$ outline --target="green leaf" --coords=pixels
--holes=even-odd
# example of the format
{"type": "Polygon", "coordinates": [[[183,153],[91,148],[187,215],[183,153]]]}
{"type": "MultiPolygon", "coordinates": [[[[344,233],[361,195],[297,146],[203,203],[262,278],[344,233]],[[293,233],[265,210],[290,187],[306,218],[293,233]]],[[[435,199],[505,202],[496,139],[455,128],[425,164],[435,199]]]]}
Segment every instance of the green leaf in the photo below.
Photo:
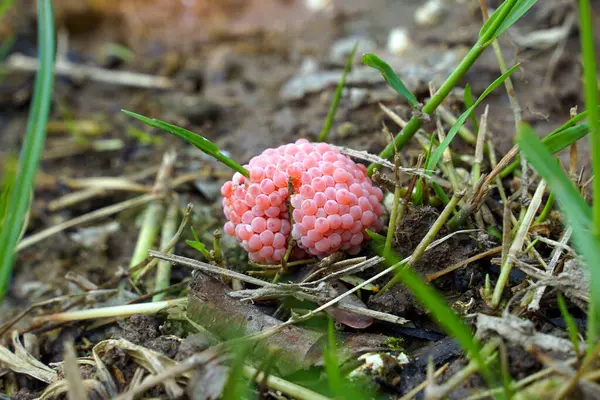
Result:
{"type": "Polygon", "coordinates": [[[369,53],[362,56],[362,62],[369,67],[379,70],[383,77],[390,87],[396,91],[397,93],[408,101],[411,107],[415,109],[419,107],[419,104],[415,96],[411,93],[389,65],[374,54],[369,53]]]}
{"type": "Polygon", "coordinates": [[[347,76],[350,71],[358,45],[358,41],[354,46],[350,54],[347,59],[346,64],[339,83],[338,84],[330,107],[326,119],[319,136],[319,142],[326,142],[328,137],[329,132],[335,116],[347,78],[347,76]]]}
{"type": "Polygon", "coordinates": [[[552,155],[537,137],[529,125],[521,124],[518,141],[519,147],[524,153],[528,161],[548,184],[549,188],[555,195],[568,223],[573,229],[574,241],[578,250],[583,256],[591,272],[591,285],[592,297],[597,303],[600,299],[600,267],[600,238],[590,233],[590,229],[592,225],[592,210],[564,171],[557,163],[552,155]]]}
{"type": "MultiPolygon", "coordinates": [[[[443,142],[438,146],[426,163],[425,169],[433,171],[442,157],[444,152],[454,138],[461,127],[469,116],[475,109],[487,96],[507,79],[521,64],[517,64],[511,68],[490,84],[473,105],[462,114],[451,128],[443,142]]],[[[431,174],[432,172],[427,173],[431,174]]]]}
{"type": "Polygon", "coordinates": [[[564,297],[559,293],[557,297],[557,302],[562,316],[566,324],[570,339],[573,345],[576,354],[580,354],[579,347],[579,338],[577,326],[574,319],[568,311],[564,297]]]}
{"type": "MultiPolygon", "coordinates": [[[[568,147],[580,139],[586,136],[589,132],[589,125],[586,123],[575,125],[573,124],[583,119],[588,114],[584,112],[575,117],[556,130],[552,132],[542,139],[542,143],[546,146],[551,153],[556,153],[568,147]]],[[[512,173],[512,172],[520,166],[520,156],[517,156],[514,161],[499,174],[500,178],[504,178],[512,173]]]]}
{"type": "Polygon", "coordinates": [[[243,167],[228,157],[222,154],[218,146],[202,136],[185,129],[154,118],[149,118],[133,112],[125,110],[120,110],[125,114],[137,119],[142,122],[148,125],[165,131],[185,140],[199,149],[236,171],[247,177],[249,176],[249,172],[243,167]]]}
{"type": "Polygon", "coordinates": [[[205,244],[201,242],[198,236],[193,227],[190,227],[191,230],[195,240],[186,240],[186,244],[187,244],[191,247],[199,251],[207,260],[211,260],[210,252],[207,249],[205,244]]]}
{"type": "Polygon", "coordinates": [[[51,0],[37,0],[38,18],[38,47],[39,69],[36,76],[33,99],[30,109],[25,137],[19,160],[17,179],[18,184],[14,186],[10,197],[6,219],[0,230],[0,300],[6,292],[13,265],[15,248],[19,239],[27,211],[29,207],[30,198],[38,168],[40,156],[44,146],[46,134],[46,127],[52,99],[54,56],[54,24],[51,0]]]}
{"type": "Polygon", "coordinates": [[[498,37],[518,20],[535,4],[537,0],[518,0],[512,7],[501,23],[497,27],[493,33],[488,31],[492,26],[498,17],[501,15],[505,8],[511,6],[510,1],[506,1],[501,4],[484,24],[480,31],[479,37],[491,35],[491,38],[487,41],[492,41],[498,37]]]}

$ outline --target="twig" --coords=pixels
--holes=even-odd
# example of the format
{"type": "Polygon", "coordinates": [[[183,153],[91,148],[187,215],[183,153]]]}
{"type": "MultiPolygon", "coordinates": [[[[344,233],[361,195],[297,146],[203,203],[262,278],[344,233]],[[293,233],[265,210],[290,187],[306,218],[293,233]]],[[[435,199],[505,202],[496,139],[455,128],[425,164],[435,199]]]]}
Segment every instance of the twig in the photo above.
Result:
{"type": "Polygon", "coordinates": [[[129,191],[134,192],[147,193],[153,191],[151,186],[139,184],[123,178],[116,178],[102,177],[100,178],[70,179],[66,179],[64,182],[70,189],[93,189],[116,190],[129,191]]]}
{"type": "Polygon", "coordinates": [[[500,253],[503,247],[499,246],[456,263],[442,270],[435,273],[425,275],[427,281],[431,282],[443,276],[478,260],[489,257],[496,254],[500,253]]]}
{"type": "Polygon", "coordinates": [[[492,306],[497,307],[500,302],[504,288],[508,280],[509,274],[512,268],[513,262],[517,255],[521,250],[527,234],[542,200],[546,185],[545,181],[541,181],[534,195],[516,234],[514,240],[502,265],[500,275],[496,284],[492,298],[492,306]]]}
{"type": "Polygon", "coordinates": [[[486,105],[484,112],[481,117],[480,122],[480,127],[477,135],[477,139],[471,175],[472,179],[472,184],[473,188],[475,188],[480,178],[481,170],[481,166],[483,159],[483,152],[487,131],[487,121],[489,110],[489,105],[486,105]]]}
{"type": "Polygon", "coordinates": [[[256,278],[227,269],[192,259],[184,257],[151,250],[149,250],[149,257],[170,262],[176,264],[186,266],[203,271],[203,272],[215,274],[237,279],[241,281],[260,286],[275,286],[272,284],[256,278]]]}
{"type": "MultiPolygon", "coordinates": [[[[553,249],[551,260],[548,265],[548,272],[550,275],[553,274],[556,267],[564,249],[563,245],[566,245],[570,239],[573,231],[572,227],[568,227],[563,234],[561,238],[559,244],[562,246],[558,246],[553,249]]],[[[546,288],[546,286],[539,286],[535,291],[532,299],[528,306],[529,311],[535,311],[539,310],[540,302],[542,298],[546,288]]]]}
{"type": "Polygon", "coordinates": [[[133,198],[120,203],[114,204],[94,211],[72,219],[46,229],[23,239],[19,243],[16,248],[17,252],[22,250],[47,238],[55,234],[70,228],[115,214],[124,210],[142,205],[150,201],[161,198],[164,195],[151,193],[133,198]]]}
{"type": "MultiPolygon", "coordinates": [[[[141,88],[168,89],[172,88],[174,84],[172,80],[165,77],[142,74],[132,72],[108,70],[100,68],[74,64],[63,59],[56,61],[55,68],[56,75],[66,76],[80,80],[88,79],[100,82],[118,85],[141,88]]],[[[12,54],[2,66],[6,68],[10,71],[20,71],[35,72],[39,69],[38,59],[20,54],[12,54]]]]}

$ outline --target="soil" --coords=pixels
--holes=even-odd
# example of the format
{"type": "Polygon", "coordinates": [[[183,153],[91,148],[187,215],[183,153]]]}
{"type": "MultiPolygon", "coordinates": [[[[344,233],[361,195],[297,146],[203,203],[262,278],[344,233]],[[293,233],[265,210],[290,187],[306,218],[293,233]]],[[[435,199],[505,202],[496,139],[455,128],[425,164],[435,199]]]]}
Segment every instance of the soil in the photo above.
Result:
{"type": "MultiPolygon", "coordinates": [[[[440,21],[429,27],[417,26],[413,14],[423,2],[415,0],[304,2],[296,0],[213,1],[199,0],[177,2],[168,0],[106,2],[54,0],[60,56],[73,63],[101,67],[110,72],[128,71],[172,79],[172,89],[142,89],[66,76],[56,77],[50,121],[67,123],[65,127],[49,133],[25,237],[53,225],[132,197],[129,193],[111,192],[53,213],[48,204],[71,191],[69,179],[126,176],[157,167],[167,149],[176,149],[179,155],[175,176],[203,168],[227,172],[179,139],[153,130],[120,113],[122,108],[173,123],[206,136],[237,161],[243,162],[263,150],[301,138],[317,139],[336,85],[328,85],[295,98],[286,97],[282,88],[301,71],[342,71],[344,58],[338,55],[343,39],[359,37],[374,45],[372,52],[396,65],[424,65],[406,80],[421,101],[428,97],[428,82],[418,78],[444,55],[463,54],[475,41],[482,21],[477,1],[451,1],[440,21]],[[411,43],[405,53],[395,56],[385,49],[389,31],[399,26],[408,30],[411,43]],[[98,136],[86,136],[69,126],[68,121],[86,121],[102,127],[98,136]],[[78,144],[110,139],[121,141],[115,150],[95,151],[78,144]],[[305,6],[309,3],[332,3],[318,13],[305,6]],[[115,44],[129,49],[124,60],[115,55],[115,44]],[[139,131],[151,133],[152,145],[140,140],[139,131]]],[[[531,32],[561,26],[574,10],[572,1],[555,0],[539,2],[500,42],[508,65],[522,62],[513,79],[523,118],[542,136],[566,122],[572,107],[582,107],[579,44],[576,23],[564,40],[556,44],[519,46],[519,39],[531,32]]],[[[59,233],[19,252],[10,291],[0,310],[0,320],[5,321],[35,302],[76,292],[76,285],[65,277],[67,273],[83,277],[94,286],[110,281],[119,269],[128,267],[141,223],[140,207],[89,225],[117,222],[119,228],[105,234],[103,241],[88,246],[72,239],[82,226],[59,233]]],[[[442,379],[466,364],[454,342],[446,338],[405,287],[397,285],[381,296],[362,299],[371,308],[413,320],[412,326],[400,328],[377,322],[368,332],[401,337],[418,363],[399,372],[400,382],[389,376],[381,385],[388,394],[403,394],[425,379],[426,356],[434,354],[436,368],[447,362],[453,363],[442,379]]],[[[377,106],[381,101],[405,118],[411,116],[408,105],[395,97],[382,79],[352,81],[343,96],[331,130],[330,143],[377,154],[390,140],[382,131],[383,122],[394,132],[400,129],[377,106]]],[[[62,361],[63,343],[68,337],[76,342],[81,355],[87,354],[86,343],[118,336],[180,361],[209,347],[203,336],[175,340],[176,327],[165,325],[163,317],[133,316],[116,328],[76,324],[55,331],[41,346],[43,363],[62,361]]],[[[34,75],[19,71],[0,80],[0,165],[18,152],[24,136],[34,75]]],[[[479,293],[488,271],[494,281],[498,271],[487,258],[436,280],[433,285],[452,303],[476,301],[470,312],[486,308],[479,293]]],[[[177,188],[182,207],[190,201],[195,205],[193,224],[203,237],[220,227],[223,219],[215,189],[225,179],[210,177],[177,188]]],[[[483,241],[473,235],[457,235],[424,256],[415,267],[420,274],[433,273],[499,244],[490,237],[483,241]]],[[[35,1],[24,0],[10,10],[5,25],[0,23],[0,43],[13,35],[16,40],[10,54],[36,55],[35,1]]],[[[488,104],[490,136],[499,158],[513,146],[514,118],[505,92],[501,86],[477,109],[478,116],[488,104]]],[[[409,255],[440,213],[440,207],[410,207],[396,232],[394,246],[400,254],[409,255]]],[[[489,48],[468,72],[461,85],[470,84],[476,97],[500,74],[493,51],[489,48]]],[[[541,365],[519,347],[508,347],[511,374],[516,380],[540,369],[541,365]]],[[[116,349],[105,362],[126,372],[129,380],[135,372],[127,355],[116,349]]],[[[443,104],[457,116],[465,109],[459,87],[443,104]]],[[[172,284],[190,278],[189,268],[173,266],[172,284]]],[[[403,151],[402,160],[411,167],[420,151],[415,145],[403,151]]],[[[561,315],[553,308],[539,313],[538,326],[561,315]]],[[[472,147],[458,138],[452,146],[459,154],[474,154],[472,147]]],[[[174,253],[198,258],[198,254],[180,241],[174,253]]],[[[227,248],[227,258],[239,260],[233,268],[241,268],[240,251],[227,248]]],[[[586,144],[579,146],[580,167],[587,162],[586,144]]],[[[22,388],[13,398],[34,398],[28,388],[22,388]]],[[[448,73],[432,73],[433,85],[439,85],[448,73]]],[[[23,331],[32,325],[27,317],[14,327],[23,331]]],[[[153,175],[138,182],[151,186],[153,175]]],[[[51,313],[57,307],[48,305],[43,312],[51,313]]],[[[596,5],[595,18],[600,22],[600,10],[596,5]]],[[[110,297],[99,301],[111,306],[110,297]]],[[[498,0],[487,4],[496,8],[498,0]]]]}

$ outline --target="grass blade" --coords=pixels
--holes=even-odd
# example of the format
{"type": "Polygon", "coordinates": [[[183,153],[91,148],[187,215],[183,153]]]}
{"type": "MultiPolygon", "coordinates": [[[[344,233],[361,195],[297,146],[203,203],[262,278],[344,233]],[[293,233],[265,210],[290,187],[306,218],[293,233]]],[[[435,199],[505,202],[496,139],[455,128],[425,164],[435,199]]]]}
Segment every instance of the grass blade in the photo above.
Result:
{"type": "Polygon", "coordinates": [[[517,143],[526,156],[529,162],[546,181],[555,195],[568,223],[572,226],[576,247],[583,256],[591,272],[591,283],[592,299],[596,301],[600,300],[600,251],[600,241],[598,237],[589,233],[592,223],[592,211],[579,192],[567,175],[560,167],[552,155],[537,137],[529,125],[522,123],[517,143]]]}
{"type": "Polygon", "coordinates": [[[484,92],[479,97],[472,106],[463,113],[452,127],[444,140],[429,157],[426,164],[425,169],[433,171],[442,157],[443,153],[450,144],[460,128],[466,121],[466,120],[480,103],[494,90],[500,85],[521,65],[517,64],[508,70],[488,86],[484,92]]]}
{"type": "MultiPolygon", "coordinates": [[[[491,41],[498,37],[519,19],[535,4],[537,0],[518,0],[511,8],[508,14],[504,19],[502,23],[497,26],[492,35],[491,41]]],[[[480,37],[481,37],[492,32],[487,32],[495,20],[502,12],[504,8],[512,6],[509,1],[505,1],[495,11],[486,22],[480,31],[480,37]]]]}
{"type": "Polygon", "coordinates": [[[334,94],[332,102],[330,107],[324,124],[320,133],[318,141],[326,143],[330,129],[341,98],[342,92],[346,82],[348,73],[350,72],[356,51],[358,46],[358,41],[354,46],[347,60],[342,76],[334,94]]]}
{"type": "Polygon", "coordinates": [[[363,55],[362,62],[366,65],[379,71],[389,86],[395,90],[399,95],[407,100],[412,108],[415,109],[419,107],[419,103],[414,95],[408,89],[402,81],[388,64],[375,55],[370,53],[363,55]]]}
{"type": "Polygon", "coordinates": [[[165,131],[185,140],[207,154],[211,156],[236,171],[247,177],[249,176],[249,172],[243,167],[228,157],[222,154],[218,146],[202,136],[190,131],[154,118],[149,118],[133,112],[125,110],[120,110],[125,114],[134,118],[148,125],[165,131]]]}
{"type": "MultiPolygon", "coordinates": [[[[474,103],[471,87],[468,83],[466,85],[464,89],[464,93],[463,100],[466,108],[468,109],[472,107],[474,103]]],[[[470,114],[470,115],[474,130],[475,134],[477,134],[479,130],[479,125],[477,119],[473,113],[470,114]]]]}
{"type": "Polygon", "coordinates": [[[589,116],[588,120],[590,125],[590,149],[592,160],[593,170],[595,177],[593,184],[593,206],[594,224],[593,231],[595,236],[600,237],[600,125],[598,107],[599,100],[598,95],[597,70],[595,55],[594,34],[592,18],[592,11],[589,0],[580,0],[579,4],[580,26],[580,34],[583,62],[585,104],[589,116]]]}
{"type": "Polygon", "coordinates": [[[579,342],[578,329],[574,319],[568,311],[564,297],[559,293],[557,297],[557,302],[562,316],[565,322],[570,339],[574,347],[576,354],[580,355],[579,346],[579,342]]]}
{"type": "Polygon", "coordinates": [[[51,0],[38,0],[38,45],[39,69],[36,76],[33,99],[29,115],[26,134],[20,157],[17,178],[18,184],[11,193],[6,220],[0,232],[0,300],[6,292],[11,273],[14,260],[14,250],[21,232],[23,223],[29,204],[30,197],[38,167],[40,156],[44,146],[47,124],[52,98],[54,55],[54,24],[51,0]]]}

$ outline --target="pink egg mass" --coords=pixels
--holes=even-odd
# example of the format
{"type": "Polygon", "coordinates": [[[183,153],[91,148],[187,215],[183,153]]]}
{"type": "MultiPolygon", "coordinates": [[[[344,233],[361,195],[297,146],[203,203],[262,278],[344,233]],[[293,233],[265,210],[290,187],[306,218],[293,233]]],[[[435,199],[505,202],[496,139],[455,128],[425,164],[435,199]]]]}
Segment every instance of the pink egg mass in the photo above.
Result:
{"type": "Polygon", "coordinates": [[[251,260],[266,264],[279,264],[285,253],[290,234],[299,248],[312,255],[322,257],[341,250],[351,254],[358,253],[363,242],[368,239],[365,229],[378,231],[382,228],[384,208],[381,203],[384,193],[367,177],[365,165],[356,163],[337,149],[325,143],[310,143],[304,138],[292,144],[283,145],[275,149],[267,149],[261,154],[252,158],[246,168],[249,172],[249,179],[238,172],[221,187],[223,209],[227,222],[224,227],[225,233],[235,237],[249,254],[251,260]],[[291,177],[293,188],[291,199],[288,190],[288,181],[291,177]],[[288,199],[293,212],[290,217],[287,209],[288,199]]]}

